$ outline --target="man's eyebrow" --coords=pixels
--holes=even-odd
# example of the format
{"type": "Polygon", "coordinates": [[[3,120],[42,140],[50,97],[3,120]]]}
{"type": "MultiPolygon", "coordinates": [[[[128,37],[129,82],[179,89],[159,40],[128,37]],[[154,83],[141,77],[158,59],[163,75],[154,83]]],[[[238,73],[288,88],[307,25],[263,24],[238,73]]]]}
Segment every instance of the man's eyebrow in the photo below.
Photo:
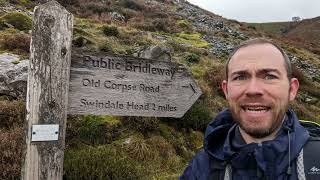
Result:
{"type": "Polygon", "coordinates": [[[260,72],[261,73],[265,73],[274,72],[278,74],[281,74],[279,70],[277,69],[269,68],[266,68],[258,70],[258,74],[260,72]]]}
{"type": "Polygon", "coordinates": [[[240,70],[238,71],[233,72],[232,71],[231,76],[235,75],[239,75],[240,74],[241,75],[248,74],[248,71],[246,70],[240,70]]]}
{"type": "MultiPolygon", "coordinates": [[[[266,74],[264,73],[274,72],[278,74],[281,74],[279,70],[278,69],[270,68],[262,68],[264,69],[259,69],[257,73],[259,74],[263,73],[266,74]]],[[[239,75],[243,75],[248,74],[250,73],[246,70],[241,70],[233,72],[232,72],[230,76],[239,75]]]]}

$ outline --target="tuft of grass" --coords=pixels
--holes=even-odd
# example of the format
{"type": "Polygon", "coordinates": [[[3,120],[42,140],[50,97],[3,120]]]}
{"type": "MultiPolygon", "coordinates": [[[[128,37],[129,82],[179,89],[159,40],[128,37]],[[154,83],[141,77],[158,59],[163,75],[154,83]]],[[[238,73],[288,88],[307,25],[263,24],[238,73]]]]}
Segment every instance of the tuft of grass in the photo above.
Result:
{"type": "Polygon", "coordinates": [[[121,2],[123,3],[121,4],[123,7],[138,11],[141,11],[145,9],[146,7],[143,5],[144,4],[138,1],[130,0],[122,0],[121,2]]]}
{"type": "Polygon", "coordinates": [[[195,33],[191,34],[182,32],[183,33],[177,33],[173,38],[173,40],[181,44],[188,44],[194,47],[201,48],[207,48],[209,47],[209,43],[201,38],[201,34],[197,33],[195,33]]]}
{"type": "Polygon", "coordinates": [[[78,47],[82,47],[90,44],[93,44],[93,42],[87,38],[82,36],[78,36],[80,37],[75,37],[72,42],[72,44],[78,47]]]}
{"type": "Polygon", "coordinates": [[[103,145],[105,146],[91,147],[85,147],[78,149],[67,150],[65,154],[64,167],[64,179],[69,180],[111,180],[115,179],[119,180],[138,179],[142,179],[142,177],[146,176],[145,172],[141,165],[130,158],[123,152],[115,147],[111,145],[103,145]]]}
{"type": "Polygon", "coordinates": [[[144,19],[135,23],[131,22],[131,23],[135,28],[140,29],[144,31],[148,31],[155,32],[159,31],[162,32],[168,32],[170,31],[169,27],[168,20],[164,18],[154,18],[154,19],[147,21],[144,19]]]}
{"type": "Polygon", "coordinates": [[[103,33],[107,36],[113,36],[117,37],[119,34],[118,28],[115,26],[103,26],[102,29],[103,33]]]}
{"type": "Polygon", "coordinates": [[[0,100],[0,128],[4,128],[8,129],[12,127],[18,126],[22,126],[25,118],[25,103],[21,100],[16,100],[10,101],[6,100],[2,100],[1,102],[0,100]]]}
{"type": "Polygon", "coordinates": [[[182,161],[188,162],[191,159],[195,152],[191,150],[192,149],[188,147],[190,146],[188,143],[189,131],[186,131],[186,130],[185,126],[182,126],[183,122],[184,119],[170,119],[167,124],[163,123],[160,124],[159,127],[160,134],[174,147],[176,154],[182,158],[182,161]],[[176,129],[172,127],[172,126],[176,126],[176,129]],[[168,124],[171,124],[170,127],[168,124]]]}
{"type": "Polygon", "coordinates": [[[248,24],[248,28],[255,29],[260,29],[266,32],[273,34],[279,34],[279,35],[286,31],[288,29],[289,25],[290,22],[271,22],[267,23],[250,23],[248,24]]]}
{"type": "Polygon", "coordinates": [[[159,156],[158,155],[146,141],[143,137],[144,136],[132,136],[127,139],[127,142],[124,142],[123,146],[122,146],[129,155],[131,158],[143,163],[144,162],[148,162],[156,160],[159,156]]]}
{"type": "Polygon", "coordinates": [[[153,131],[157,130],[159,125],[160,121],[158,118],[154,117],[124,117],[120,119],[125,126],[143,133],[146,134],[153,131]]]}
{"type": "Polygon", "coordinates": [[[204,134],[198,131],[196,131],[190,130],[190,137],[189,135],[191,149],[195,151],[196,151],[203,147],[203,144],[204,134]]]}
{"type": "Polygon", "coordinates": [[[319,115],[320,108],[316,106],[305,104],[307,103],[303,103],[298,99],[291,103],[291,107],[293,108],[299,119],[302,119],[311,121],[320,122],[319,115]]]}
{"type": "Polygon", "coordinates": [[[19,179],[20,177],[21,167],[21,163],[23,138],[24,134],[23,127],[19,127],[15,126],[10,129],[6,130],[7,129],[0,129],[0,157],[1,161],[0,166],[1,171],[0,172],[0,179],[19,179]]]}
{"type": "Polygon", "coordinates": [[[29,53],[30,49],[30,44],[31,38],[29,34],[21,33],[13,33],[15,34],[8,33],[4,33],[0,39],[0,44],[2,47],[3,48],[12,51],[18,51],[22,53],[29,53]]]}
{"type": "Polygon", "coordinates": [[[199,55],[194,53],[191,53],[185,56],[185,60],[189,63],[198,63],[200,60],[200,56],[199,55]]]}
{"type": "Polygon", "coordinates": [[[117,117],[109,116],[104,116],[84,115],[86,116],[81,116],[69,117],[67,123],[67,133],[68,139],[72,140],[77,139],[81,141],[86,144],[94,145],[98,145],[110,143],[111,142],[120,136],[120,134],[119,129],[122,125],[118,118],[117,117]]]}
{"type": "Polygon", "coordinates": [[[112,53],[114,53],[112,45],[108,42],[106,42],[100,45],[99,46],[99,50],[103,52],[112,53]]]}
{"type": "Polygon", "coordinates": [[[18,61],[12,61],[11,63],[16,65],[20,63],[20,61],[16,60],[18,61]]]}
{"type": "Polygon", "coordinates": [[[188,20],[182,19],[184,20],[178,20],[177,23],[179,26],[180,27],[185,30],[187,30],[187,31],[192,29],[191,26],[190,22],[188,20]]]}
{"type": "Polygon", "coordinates": [[[218,64],[218,65],[210,67],[211,68],[207,70],[204,75],[204,79],[209,83],[210,87],[212,87],[214,95],[224,96],[224,95],[220,87],[221,82],[225,79],[224,69],[224,65],[220,64],[218,64]]]}
{"type": "Polygon", "coordinates": [[[11,12],[6,14],[1,17],[0,18],[0,27],[5,27],[7,23],[8,24],[12,25],[15,28],[19,30],[24,31],[31,30],[32,23],[32,19],[28,16],[22,13],[18,12],[11,12]]]}
{"type": "Polygon", "coordinates": [[[212,115],[211,111],[207,106],[207,105],[198,101],[199,102],[196,102],[182,118],[181,121],[178,122],[180,127],[191,128],[195,130],[199,130],[203,131],[211,120],[212,119],[212,115]]]}
{"type": "Polygon", "coordinates": [[[157,135],[155,135],[145,141],[149,144],[151,148],[154,152],[157,151],[160,157],[166,161],[170,159],[171,157],[175,156],[176,153],[174,148],[164,137],[157,135]]]}

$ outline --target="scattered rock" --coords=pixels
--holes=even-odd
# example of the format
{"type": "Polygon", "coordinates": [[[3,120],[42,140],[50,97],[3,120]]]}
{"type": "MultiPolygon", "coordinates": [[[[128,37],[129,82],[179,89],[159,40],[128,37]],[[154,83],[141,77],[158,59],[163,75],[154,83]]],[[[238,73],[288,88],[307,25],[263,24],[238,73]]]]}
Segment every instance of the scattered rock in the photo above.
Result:
{"type": "Polygon", "coordinates": [[[167,41],[168,38],[166,36],[158,35],[152,35],[152,38],[156,39],[163,42],[167,41]]]}
{"type": "Polygon", "coordinates": [[[19,61],[19,56],[13,54],[5,53],[4,54],[0,54],[0,94],[10,96],[16,98],[24,98],[25,100],[27,88],[28,66],[29,62],[30,61],[26,60],[19,61]]]}
{"type": "Polygon", "coordinates": [[[126,145],[131,144],[132,140],[132,138],[130,137],[126,139],[125,140],[123,143],[124,144],[128,144],[126,145]]]}
{"type": "Polygon", "coordinates": [[[171,61],[171,57],[170,50],[168,47],[162,46],[152,46],[148,48],[143,50],[138,53],[138,57],[149,59],[152,59],[166,61],[171,61]]]}
{"type": "Polygon", "coordinates": [[[300,93],[299,95],[299,99],[300,99],[305,103],[315,105],[320,102],[318,98],[308,95],[310,94],[304,93],[300,93]]]}
{"type": "Polygon", "coordinates": [[[4,13],[17,12],[23,13],[29,16],[30,17],[32,17],[33,13],[33,12],[27,10],[26,8],[22,7],[18,7],[13,5],[9,3],[6,3],[1,6],[0,7],[0,13],[4,13]]]}
{"type": "Polygon", "coordinates": [[[193,24],[197,29],[202,31],[205,30],[213,32],[224,32],[235,38],[243,40],[248,38],[246,35],[239,31],[230,27],[225,25],[224,22],[225,21],[221,16],[215,15],[211,13],[205,13],[206,11],[198,7],[187,2],[182,2],[178,4],[181,10],[180,13],[186,18],[190,21],[194,23],[193,24]]]}
{"type": "Polygon", "coordinates": [[[112,20],[117,21],[124,22],[125,20],[125,16],[124,16],[121,14],[117,12],[110,12],[110,14],[112,18],[112,20]]]}
{"type": "Polygon", "coordinates": [[[305,74],[307,75],[306,77],[311,79],[312,80],[318,81],[317,78],[319,76],[320,72],[320,70],[315,67],[315,66],[308,63],[304,60],[291,54],[288,54],[288,56],[291,62],[292,63],[300,70],[305,74]]]}
{"type": "Polygon", "coordinates": [[[209,49],[209,51],[213,54],[218,57],[222,57],[222,56],[230,54],[233,50],[235,46],[236,45],[232,44],[231,43],[219,38],[212,36],[208,36],[206,35],[202,38],[211,44],[212,48],[209,49]]]}

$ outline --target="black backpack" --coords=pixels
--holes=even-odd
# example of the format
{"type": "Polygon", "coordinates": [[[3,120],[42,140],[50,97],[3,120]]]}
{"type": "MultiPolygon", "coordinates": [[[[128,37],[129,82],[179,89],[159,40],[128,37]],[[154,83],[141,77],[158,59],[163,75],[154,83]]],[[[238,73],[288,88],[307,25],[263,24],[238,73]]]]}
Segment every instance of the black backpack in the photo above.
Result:
{"type": "Polygon", "coordinates": [[[320,165],[319,167],[320,161],[320,125],[317,123],[310,121],[300,120],[300,124],[306,128],[309,132],[310,136],[310,138],[307,143],[304,147],[303,149],[304,153],[303,158],[304,166],[304,170],[306,178],[306,180],[320,180],[320,165]]]}

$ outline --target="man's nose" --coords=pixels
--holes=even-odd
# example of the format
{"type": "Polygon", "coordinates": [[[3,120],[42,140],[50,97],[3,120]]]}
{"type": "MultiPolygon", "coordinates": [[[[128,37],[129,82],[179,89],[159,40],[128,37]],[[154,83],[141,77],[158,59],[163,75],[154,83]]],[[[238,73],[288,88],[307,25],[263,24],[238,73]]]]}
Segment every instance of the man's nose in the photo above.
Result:
{"type": "Polygon", "coordinates": [[[263,87],[262,82],[261,84],[257,78],[252,78],[251,80],[250,78],[250,82],[249,80],[246,88],[246,95],[250,97],[258,96],[262,96],[263,94],[263,87]]]}

